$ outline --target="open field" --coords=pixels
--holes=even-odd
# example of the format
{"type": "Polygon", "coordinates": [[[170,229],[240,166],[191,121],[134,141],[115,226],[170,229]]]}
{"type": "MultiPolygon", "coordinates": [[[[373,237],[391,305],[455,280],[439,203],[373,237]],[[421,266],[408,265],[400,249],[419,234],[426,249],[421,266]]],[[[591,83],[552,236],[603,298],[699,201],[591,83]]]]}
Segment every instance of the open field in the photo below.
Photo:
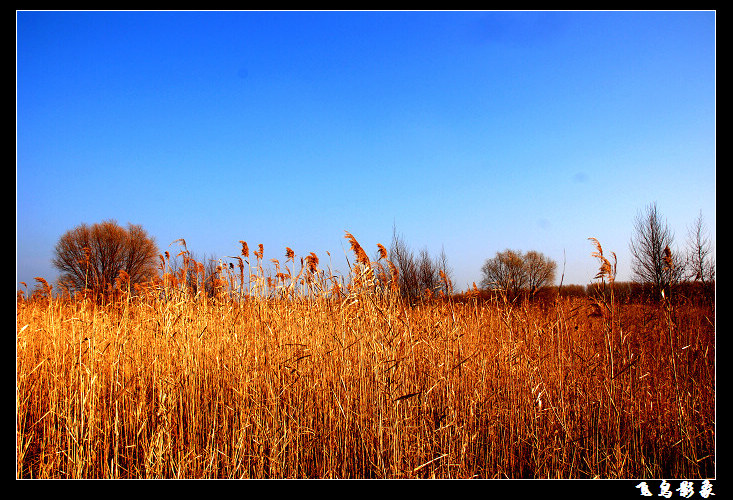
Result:
{"type": "Polygon", "coordinates": [[[165,279],[151,290],[132,291],[121,282],[115,300],[41,296],[17,301],[17,476],[27,478],[601,478],[712,478],[715,474],[715,324],[712,310],[684,304],[619,305],[611,301],[573,298],[523,304],[465,296],[461,300],[441,298],[406,306],[389,287],[375,287],[376,277],[359,259],[342,285],[310,261],[297,276],[305,293],[294,293],[296,279],[269,282],[279,294],[270,294],[260,267],[245,268],[251,287],[231,293],[209,296],[165,279]]]}

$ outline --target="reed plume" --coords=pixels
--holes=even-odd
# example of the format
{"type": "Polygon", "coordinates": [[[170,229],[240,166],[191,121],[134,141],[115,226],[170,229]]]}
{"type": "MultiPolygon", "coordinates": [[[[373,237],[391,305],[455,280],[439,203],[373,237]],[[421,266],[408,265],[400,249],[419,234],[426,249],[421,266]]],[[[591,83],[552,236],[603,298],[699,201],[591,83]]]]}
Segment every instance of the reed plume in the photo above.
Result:
{"type": "Polygon", "coordinates": [[[600,263],[599,270],[594,279],[608,280],[609,284],[613,284],[615,280],[617,261],[615,252],[611,252],[613,260],[613,264],[604,256],[602,246],[596,238],[590,237],[589,240],[593,243],[596,248],[596,252],[592,253],[592,256],[599,259],[600,263]]]}
{"type": "Polygon", "coordinates": [[[365,266],[365,267],[369,267],[370,261],[366,253],[358,242],[352,234],[345,230],[345,238],[349,240],[353,252],[357,258],[357,262],[365,266]]]}
{"type": "Polygon", "coordinates": [[[675,267],[673,262],[672,253],[669,247],[670,246],[665,246],[664,253],[664,257],[665,267],[667,270],[671,270],[675,267]]]}
{"type": "Polygon", "coordinates": [[[385,248],[381,243],[377,243],[380,259],[384,259],[386,260],[388,256],[387,250],[385,248]]]}
{"type": "Polygon", "coordinates": [[[306,255],[306,260],[308,267],[309,270],[313,273],[317,272],[317,267],[319,262],[318,258],[314,252],[311,252],[307,257],[306,255]]]}
{"type": "Polygon", "coordinates": [[[40,284],[40,288],[39,293],[43,296],[51,298],[52,286],[44,278],[40,277],[33,278],[40,284]]]}

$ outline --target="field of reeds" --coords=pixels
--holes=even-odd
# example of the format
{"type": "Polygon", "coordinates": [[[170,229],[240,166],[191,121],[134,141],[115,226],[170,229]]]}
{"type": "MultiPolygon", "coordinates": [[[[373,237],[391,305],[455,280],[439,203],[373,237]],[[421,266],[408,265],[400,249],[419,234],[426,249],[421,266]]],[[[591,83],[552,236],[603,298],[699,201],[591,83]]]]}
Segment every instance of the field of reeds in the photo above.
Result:
{"type": "Polygon", "coordinates": [[[409,304],[402,300],[390,277],[393,270],[385,259],[371,263],[354,238],[348,276],[334,276],[312,253],[301,261],[287,248],[287,260],[273,272],[264,271],[262,246],[251,261],[244,245],[238,266],[223,266],[211,294],[198,285],[199,275],[166,273],[148,287],[133,287],[122,279],[108,298],[46,293],[17,300],[17,478],[711,478],[715,476],[715,323],[712,309],[666,301],[655,304],[617,304],[608,290],[594,298],[561,298],[540,302],[511,301],[499,294],[487,299],[470,293],[460,296],[437,296],[409,304]]]}

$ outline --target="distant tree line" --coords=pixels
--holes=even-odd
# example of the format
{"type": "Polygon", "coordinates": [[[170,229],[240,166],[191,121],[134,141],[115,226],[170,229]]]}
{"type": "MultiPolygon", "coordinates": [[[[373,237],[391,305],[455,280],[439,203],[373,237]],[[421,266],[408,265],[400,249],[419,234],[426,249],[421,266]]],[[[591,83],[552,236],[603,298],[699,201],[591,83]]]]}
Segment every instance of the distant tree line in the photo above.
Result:
{"type": "MultiPolygon", "coordinates": [[[[180,251],[160,253],[154,240],[140,226],[129,224],[126,228],[119,225],[113,219],[90,225],[82,224],[61,236],[55,248],[52,263],[61,273],[59,280],[60,287],[70,294],[82,293],[99,298],[108,297],[123,285],[133,292],[140,286],[152,284],[165,291],[172,285],[190,292],[211,297],[227,282],[238,287],[237,293],[243,293],[249,282],[249,269],[245,272],[249,251],[246,243],[242,241],[242,255],[237,257],[238,265],[212,256],[199,258],[187,249],[185,240],[179,238],[180,251]]],[[[394,229],[389,251],[379,244],[380,252],[371,262],[366,255],[359,259],[362,264],[373,268],[374,284],[397,292],[402,298],[411,303],[437,296],[449,296],[453,293],[452,278],[444,250],[436,257],[431,257],[426,247],[414,253],[403,237],[394,229]]],[[[36,279],[40,283],[34,295],[50,294],[52,286],[42,279],[36,279]]],[[[312,267],[316,254],[312,254],[300,263],[312,267]]],[[[262,258],[262,246],[254,252],[259,266],[262,258]]],[[[288,249],[288,261],[293,259],[292,250],[288,249]]],[[[282,277],[279,272],[275,279],[282,277]]]]}
{"type": "MultiPolygon", "coordinates": [[[[167,250],[162,256],[155,242],[141,226],[130,224],[122,228],[113,219],[92,225],[82,224],[61,236],[55,248],[52,263],[61,273],[59,283],[64,289],[104,295],[124,283],[131,285],[173,277],[179,283],[198,294],[214,295],[224,274],[237,275],[234,264],[211,258],[198,260],[191,255],[182,239],[183,251],[172,257],[167,250]]],[[[500,297],[505,300],[548,298],[556,296],[585,296],[591,293],[591,286],[556,284],[557,263],[536,250],[525,251],[507,249],[486,260],[481,268],[480,288],[476,286],[466,294],[454,294],[451,271],[444,249],[434,258],[425,247],[415,253],[394,226],[389,251],[379,244],[379,254],[370,262],[365,255],[363,259],[373,268],[376,286],[390,287],[410,304],[433,297],[500,297]]],[[[601,283],[602,287],[613,286],[615,297],[620,301],[692,300],[714,305],[716,270],[712,242],[701,213],[690,227],[685,248],[681,250],[674,248],[674,235],[657,209],[655,202],[637,215],[630,244],[632,278],[630,282],[601,283]]],[[[41,284],[37,292],[48,295],[52,287],[41,278],[35,278],[41,284]]],[[[238,257],[240,280],[244,288],[244,261],[238,257]]],[[[242,242],[244,257],[248,254],[246,242],[242,242]]],[[[600,284],[594,283],[592,289],[597,291],[600,284]]]]}
{"type": "MultiPolygon", "coordinates": [[[[610,285],[593,283],[585,285],[576,284],[548,285],[540,287],[532,297],[533,302],[553,302],[557,297],[568,298],[592,298],[607,291],[610,285]]],[[[699,305],[710,305],[715,293],[715,283],[708,283],[704,285],[699,282],[684,281],[671,287],[673,301],[699,305]]],[[[621,282],[617,281],[613,284],[614,290],[614,300],[620,304],[651,304],[659,301],[654,292],[651,284],[643,284],[630,281],[621,282]]],[[[457,301],[467,301],[477,299],[481,301],[503,301],[502,292],[498,289],[477,288],[453,295],[453,299],[457,301]]],[[[522,298],[530,297],[525,293],[522,298]]]]}
{"type": "Polygon", "coordinates": [[[583,297],[596,293],[606,287],[614,286],[614,297],[621,302],[657,302],[661,300],[682,300],[714,305],[716,269],[712,242],[701,213],[689,228],[685,249],[679,250],[674,248],[674,235],[653,202],[635,217],[633,234],[630,245],[632,280],[627,282],[595,283],[587,285],[574,285],[554,286],[557,264],[539,252],[531,251],[506,250],[485,261],[481,269],[481,288],[472,292],[476,296],[487,298],[498,294],[513,301],[519,297],[532,299],[554,297],[558,295],[569,297],[583,297]]]}

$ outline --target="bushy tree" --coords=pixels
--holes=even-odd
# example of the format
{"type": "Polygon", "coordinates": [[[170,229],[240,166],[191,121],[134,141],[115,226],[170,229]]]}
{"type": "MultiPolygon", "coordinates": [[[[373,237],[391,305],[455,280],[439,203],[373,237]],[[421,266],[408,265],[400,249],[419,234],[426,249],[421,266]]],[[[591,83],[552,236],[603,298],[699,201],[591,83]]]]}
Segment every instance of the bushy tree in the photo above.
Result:
{"type": "Polygon", "coordinates": [[[532,298],[541,287],[554,283],[557,266],[556,262],[536,251],[524,252],[508,249],[502,252],[497,252],[496,256],[486,260],[481,269],[482,274],[481,287],[485,289],[499,290],[512,300],[525,292],[532,298]]]}
{"type": "Polygon", "coordinates": [[[69,288],[79,290],[88,289],[98,293],[103,293],[113,286],[118,278],[124,277],[132,283],[147,281],[156,276],[159,252],[155,242],[140,225],[128,224],[126,228],[119,226],[113,219],[90,225],[82,224],[62,235],[55,247],[54,257],[51,262],[61,273],[60,280],[69,288]]]}

